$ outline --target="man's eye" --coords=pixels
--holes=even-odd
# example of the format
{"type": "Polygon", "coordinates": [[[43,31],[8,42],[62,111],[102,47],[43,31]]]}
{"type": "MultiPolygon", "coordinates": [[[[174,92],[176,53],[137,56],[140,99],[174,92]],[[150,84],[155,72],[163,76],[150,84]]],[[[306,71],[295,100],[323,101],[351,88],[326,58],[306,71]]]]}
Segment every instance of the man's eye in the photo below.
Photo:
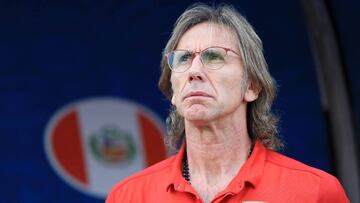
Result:
{"type": "Polygon", "coordinates": [[[211,51],[204,53],[203,56],[203,60],[209,62],[223,61],[225,60],[223,55],[217,52],[211,51]]]}
{"type": "Polygon", "coordinates": [[[183,55],[179,56],[178,62],[180,63],[189,62],[187,61],[191,60],[192,56],[190,53],[184,53],[186,54],[181,54],[183,55]]]}
{"type": "Polygon", "coordinates": [[[191,59],[192,55],[191,57],[191,53],[181,53],[183,54],[179,54],[176,58],[176,64],[178,65],[188,63],[191,59]]]}

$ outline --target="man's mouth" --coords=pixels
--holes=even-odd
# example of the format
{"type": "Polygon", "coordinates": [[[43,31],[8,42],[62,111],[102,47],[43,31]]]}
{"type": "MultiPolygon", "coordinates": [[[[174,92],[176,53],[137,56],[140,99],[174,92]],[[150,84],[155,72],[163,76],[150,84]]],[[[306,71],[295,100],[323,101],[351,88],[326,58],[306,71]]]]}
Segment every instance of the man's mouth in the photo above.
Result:
{"type": "Polygon", "coordinates": [[[188,93],[187,93],[183,99],[184,100],[189,98],[198,97],[208,97],[208,98],[212,97],[212,96],[205,92],[201,91],[192,91],[188,93]]]}

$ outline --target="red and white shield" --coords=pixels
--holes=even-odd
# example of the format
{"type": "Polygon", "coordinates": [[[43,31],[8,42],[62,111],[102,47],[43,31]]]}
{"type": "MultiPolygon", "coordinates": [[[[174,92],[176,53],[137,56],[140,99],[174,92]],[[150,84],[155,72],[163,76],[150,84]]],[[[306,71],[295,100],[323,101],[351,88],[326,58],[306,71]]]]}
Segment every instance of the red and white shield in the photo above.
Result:
{"type": "Polygon", "coordinates": [[[130,101],[116,98],[93,98],[72,103],[64,107],[53,115],[46,127],[45,138],[45,150],[50,164],[60,177],[64,179],[66,183],[83,192],[99,198],[105,198],[113,185],[124,178],[167,157],[167,153],[163,142],[164,128],[163,123],[151,111],[140,105],[130,101]]]}

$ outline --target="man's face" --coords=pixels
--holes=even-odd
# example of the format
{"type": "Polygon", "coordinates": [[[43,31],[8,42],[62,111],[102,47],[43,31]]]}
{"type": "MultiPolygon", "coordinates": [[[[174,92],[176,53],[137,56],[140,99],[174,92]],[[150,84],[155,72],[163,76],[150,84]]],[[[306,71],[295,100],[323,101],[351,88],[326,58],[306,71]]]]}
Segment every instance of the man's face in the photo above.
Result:
{"type": "MultiPolygon", "coordinates": [[[[241,61],[241,57],[229,51],[227,57],[226,63],[221,69],[212,70],[204,67],[200,59],[200,55],[197,54],[193,60],[190,68],[184,72],[179,73],[171,72],[171,80],[173,92],[172,100],[172,104],[176,106],[178,111],[186,120],[195,122],[206,123],[218,119],[241,115],[245,118],[246,110],[246,103],[255,100],[257,96],[251,89],[251,84],[243,80],[244,69],[241,61]]],[[[188,30],[181,38],[176,49],[184,49],[193,52],[198,52],[210,47],[216,46],[228,48],[240,53],[237,47],[237,40],[235,34],[229,29],[220,25],[205,23],[201,23],[188,30]]]]}

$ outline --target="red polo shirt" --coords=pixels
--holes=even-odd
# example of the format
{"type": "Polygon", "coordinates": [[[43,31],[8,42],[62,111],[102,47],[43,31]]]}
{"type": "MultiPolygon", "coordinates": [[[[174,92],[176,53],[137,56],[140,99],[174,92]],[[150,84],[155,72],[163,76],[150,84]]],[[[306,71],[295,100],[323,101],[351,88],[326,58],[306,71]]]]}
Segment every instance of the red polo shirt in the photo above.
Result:
{"type": "MultiPolygon", "coordinates": [[[[223,191],[217,194],[211,202],[215,203],[226,202],[230,203],[235,202],[258,201],[274,203],[292,203],[303,202],[310,203],[314,202],[339,203],[349,202],[343,189],[338,180],[330,174],[308,166],[278,153],[265,148],[260,141],[256,141],[252,154],[242,167],[237,175],[223,191]]],[[[183,178],[181,170],[182,160],[184,153],[184,144],[177,155],[160,162],[138,173],[127,178],[116,185],[110,193],[105,203],[186,203],[203,202],[198,194],[192,186],[183,178]]]]}

